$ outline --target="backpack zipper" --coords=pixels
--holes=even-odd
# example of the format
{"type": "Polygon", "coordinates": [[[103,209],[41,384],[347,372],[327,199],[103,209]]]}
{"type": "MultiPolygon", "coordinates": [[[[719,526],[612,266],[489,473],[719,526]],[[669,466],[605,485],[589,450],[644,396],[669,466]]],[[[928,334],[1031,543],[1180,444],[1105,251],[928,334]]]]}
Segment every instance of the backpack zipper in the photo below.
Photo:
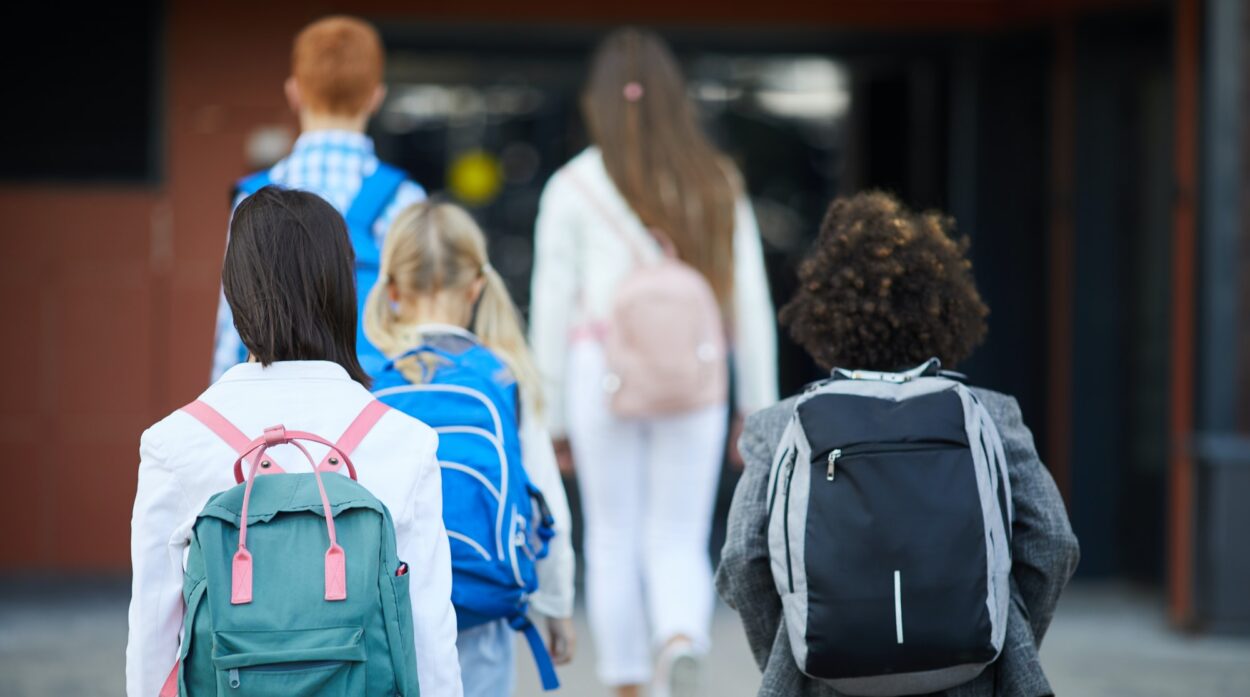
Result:
{"type": "Polygon", "coordinates": [[[780,488],[781,476],[781,468],[786,465],[787,460],[793,456],[797,457],[797,453],[793,453],[788,449],[782,456],[779,463],[776,476],[773,478],[772,489],[769,499],[767,515],[771,516],[774,509],[778,492],[780,488]]]}
{"type": "Polygon", "coordinates": [[[837,461],[847,459],[845,458],[873,454],[871,455],[952,449],[965,449],[967,445],[953,441],[939,440],[890,443],[873,443],[861,444],[832,449],[826,456],[826,480],[830,482],[835,481],[837,461]]]}
{"type": "Polygon", "coordinates": [[[517,586],[524,589],[526,585],[520,569],[517,554],[517,549],[525,544],[524,532],[518,528],[518,522],[524,523],[524,517],[518,514],[515,505],[512,509],[512,522],[509,533],[509,538],[511,542],[509,550],[509,556],[512,570],[517,586]]]}
{"type": "MultiPolygon", "coordinates": [[[[287,663],[267,664],[247,667],[243,669],[253,673],[285,673],[319,669],[344,665],[345,661],[335,660],[314,660],[310,661],[299,661],[287,663]]],[[[231,668],[226,675],[229,686],[233,689],[239,689],[241,685],[241,679],[240,668],[231,668]]]]}
{"type": "Polygon", "coordinates": [[[783,533],[785,540],[785,549],[789,592],[794,593],[794,580],[789,527],[789,520],[790,498],[792,480],[795,467],[795,458],[791,458],[787,467],[784,501],[783,506],[783,533]]]}

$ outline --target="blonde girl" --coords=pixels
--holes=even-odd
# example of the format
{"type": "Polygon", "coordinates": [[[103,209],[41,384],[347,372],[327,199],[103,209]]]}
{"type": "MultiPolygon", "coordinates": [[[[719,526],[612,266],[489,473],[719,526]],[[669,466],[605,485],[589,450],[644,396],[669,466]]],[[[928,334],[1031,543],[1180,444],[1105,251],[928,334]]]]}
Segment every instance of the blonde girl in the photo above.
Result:
{"type": "MultiPolygon", "coordinates": [[[[538,379],[518,313],[501,277],[489,263],[485,235],[467,212],[452,204],[427,202],[411,206],[399,214],[386,237],[378,282],[367,299],[364,323],[367,336],[385,355],[398,358],[395,369],[379,375],[374,387],[382,394],[389,386],[427,382],[438,365],[438,355],[460,355],[475,347],[485,348],[506,370],[486,377],[519,393],[520,417],[517,432],[524,471],[546,499],[554,522],[555,537],[550,541],[548,556],[537,562],[539,589],[530,599],[530,608],[547,617],[547,637],[550,653],[557,664],[571,660],[574,559],[570,539],[570,515],[551,440],[541,420],[538,379]]],[[[457,641],[466,697],[511,695],[514,682],[513,632],[502,619],[462,630],[457,641]]],[[[391,405],[403,409],[402,402],[391,405]]]]}

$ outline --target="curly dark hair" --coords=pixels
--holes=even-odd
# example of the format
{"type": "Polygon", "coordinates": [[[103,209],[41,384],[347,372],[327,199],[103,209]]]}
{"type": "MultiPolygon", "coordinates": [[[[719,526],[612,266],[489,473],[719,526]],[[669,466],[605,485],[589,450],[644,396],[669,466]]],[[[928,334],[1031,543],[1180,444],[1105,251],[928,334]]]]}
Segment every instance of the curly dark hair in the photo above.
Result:
{"type": "Polygon", "coordinates": [[[799,267],[799,291],[779,314],[794,339],[823,367],[890,371],[913,367],[936,355],[949,368],[968,357],[985,337],[988,309],[977,292],[967,256],[968,239],[951,239],[954,220],[935,211],[913,212],[888,193],[873,191],[833,200],[825,217],[817,240],[799,267]]]}

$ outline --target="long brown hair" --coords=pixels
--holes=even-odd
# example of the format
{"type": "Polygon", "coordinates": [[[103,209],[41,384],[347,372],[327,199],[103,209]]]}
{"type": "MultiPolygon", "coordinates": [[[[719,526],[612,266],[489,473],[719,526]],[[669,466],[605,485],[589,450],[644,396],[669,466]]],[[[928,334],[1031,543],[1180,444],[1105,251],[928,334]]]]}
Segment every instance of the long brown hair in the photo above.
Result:
{"type": "Polygon", "coordinates": [[[607,172],[626,201],[646,226],[659,230],[671,239],[680,258],[706,276],[724,310],[730,309],[733,285],[733,236],[737,174],[726,158],[712,145],[700,127],[680,67],[664,41],[655,33],[635,28],[621,28],[608,35],[597,48],[582,99],[582,109],[591,137],[602,153],[607,172]]]}

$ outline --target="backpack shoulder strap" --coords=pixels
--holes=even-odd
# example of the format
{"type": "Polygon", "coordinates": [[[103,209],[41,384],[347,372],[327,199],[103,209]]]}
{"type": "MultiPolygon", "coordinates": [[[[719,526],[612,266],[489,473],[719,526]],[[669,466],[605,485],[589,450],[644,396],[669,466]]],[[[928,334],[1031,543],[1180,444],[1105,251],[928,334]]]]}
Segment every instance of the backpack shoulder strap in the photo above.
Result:
{"type": "Polygon", "coordinates": [[[243,178],[237,182],[232,193],[231,204],[241,194],[248,196],[252,195],[262,188],[273,183],[270,173],[270,170],[266,169],[243,178]]]}
{"type": "Polygon", "coordinates": [[[559,689],[560,683],[551,658],[539,631],[525,614],[521,613],[508,619],[509,624],[514,630],[522,633],[529,644],[544,691],[550,691],[559,689]]]}
{"type": "Polygon", "coordinates": [[[318,467],[318,470],[336,472],[343,466],[333,456],[335,451],[349,457],[360,443],[373,428],[385,413],[391,408],[377,399],[371,399],[339,438],[333,449],[325,455],[318,467]]]}
{"type": "MultiPolygon", "coordinates": [[[[251,449],[253,439],[249,438],[219,412],[201,400],[197,400],[181,408],[183,412],[193,417],[229,445],[237,454],[242,455],[251,449]]],[[[270,473],[281,473],[285,471],[276,462],[271,463],[270,473]]],[[[254,453],[248,459],[249,466],[258,454],[254,453]]],[[[236,468],[236,472],[241,472],[242,462],[236,468]]]]}
{"type": "Polygon", "coordinates": [[[181,661],[176,661],[174,666],[163,685],[157,697],[178,697],[179,685],[179,672],[182,664],[181,661]]]}
{"type": "Polygon", "coordinates": [[[204,402],[197,400],[184,406],[180,410],[194,418],[209,429],[238,453],[241,454],[247,450],[251,440],[219,412],[204,402]]]}
{"type": "Polygon", "coordinates": [[[373,225],[385,210],[386,206],[393,200],[400,186],[407,178],[406,173],[395,167],[379,162],[374,172],[362,181],[360,188],[344,216],[349,227],[353,232],[370,233],[373,225]]]}
{"type": "Polygon", "coordinates": [[[621,224],[617,218],[608,208],[601,198],[594,193],[591,188],[578,173],[569,168],[563,171],[564,175],[591,205],[616,234],[629,248],[635,264],[640,264],[644,257],[638,243],[621,224]]]}

